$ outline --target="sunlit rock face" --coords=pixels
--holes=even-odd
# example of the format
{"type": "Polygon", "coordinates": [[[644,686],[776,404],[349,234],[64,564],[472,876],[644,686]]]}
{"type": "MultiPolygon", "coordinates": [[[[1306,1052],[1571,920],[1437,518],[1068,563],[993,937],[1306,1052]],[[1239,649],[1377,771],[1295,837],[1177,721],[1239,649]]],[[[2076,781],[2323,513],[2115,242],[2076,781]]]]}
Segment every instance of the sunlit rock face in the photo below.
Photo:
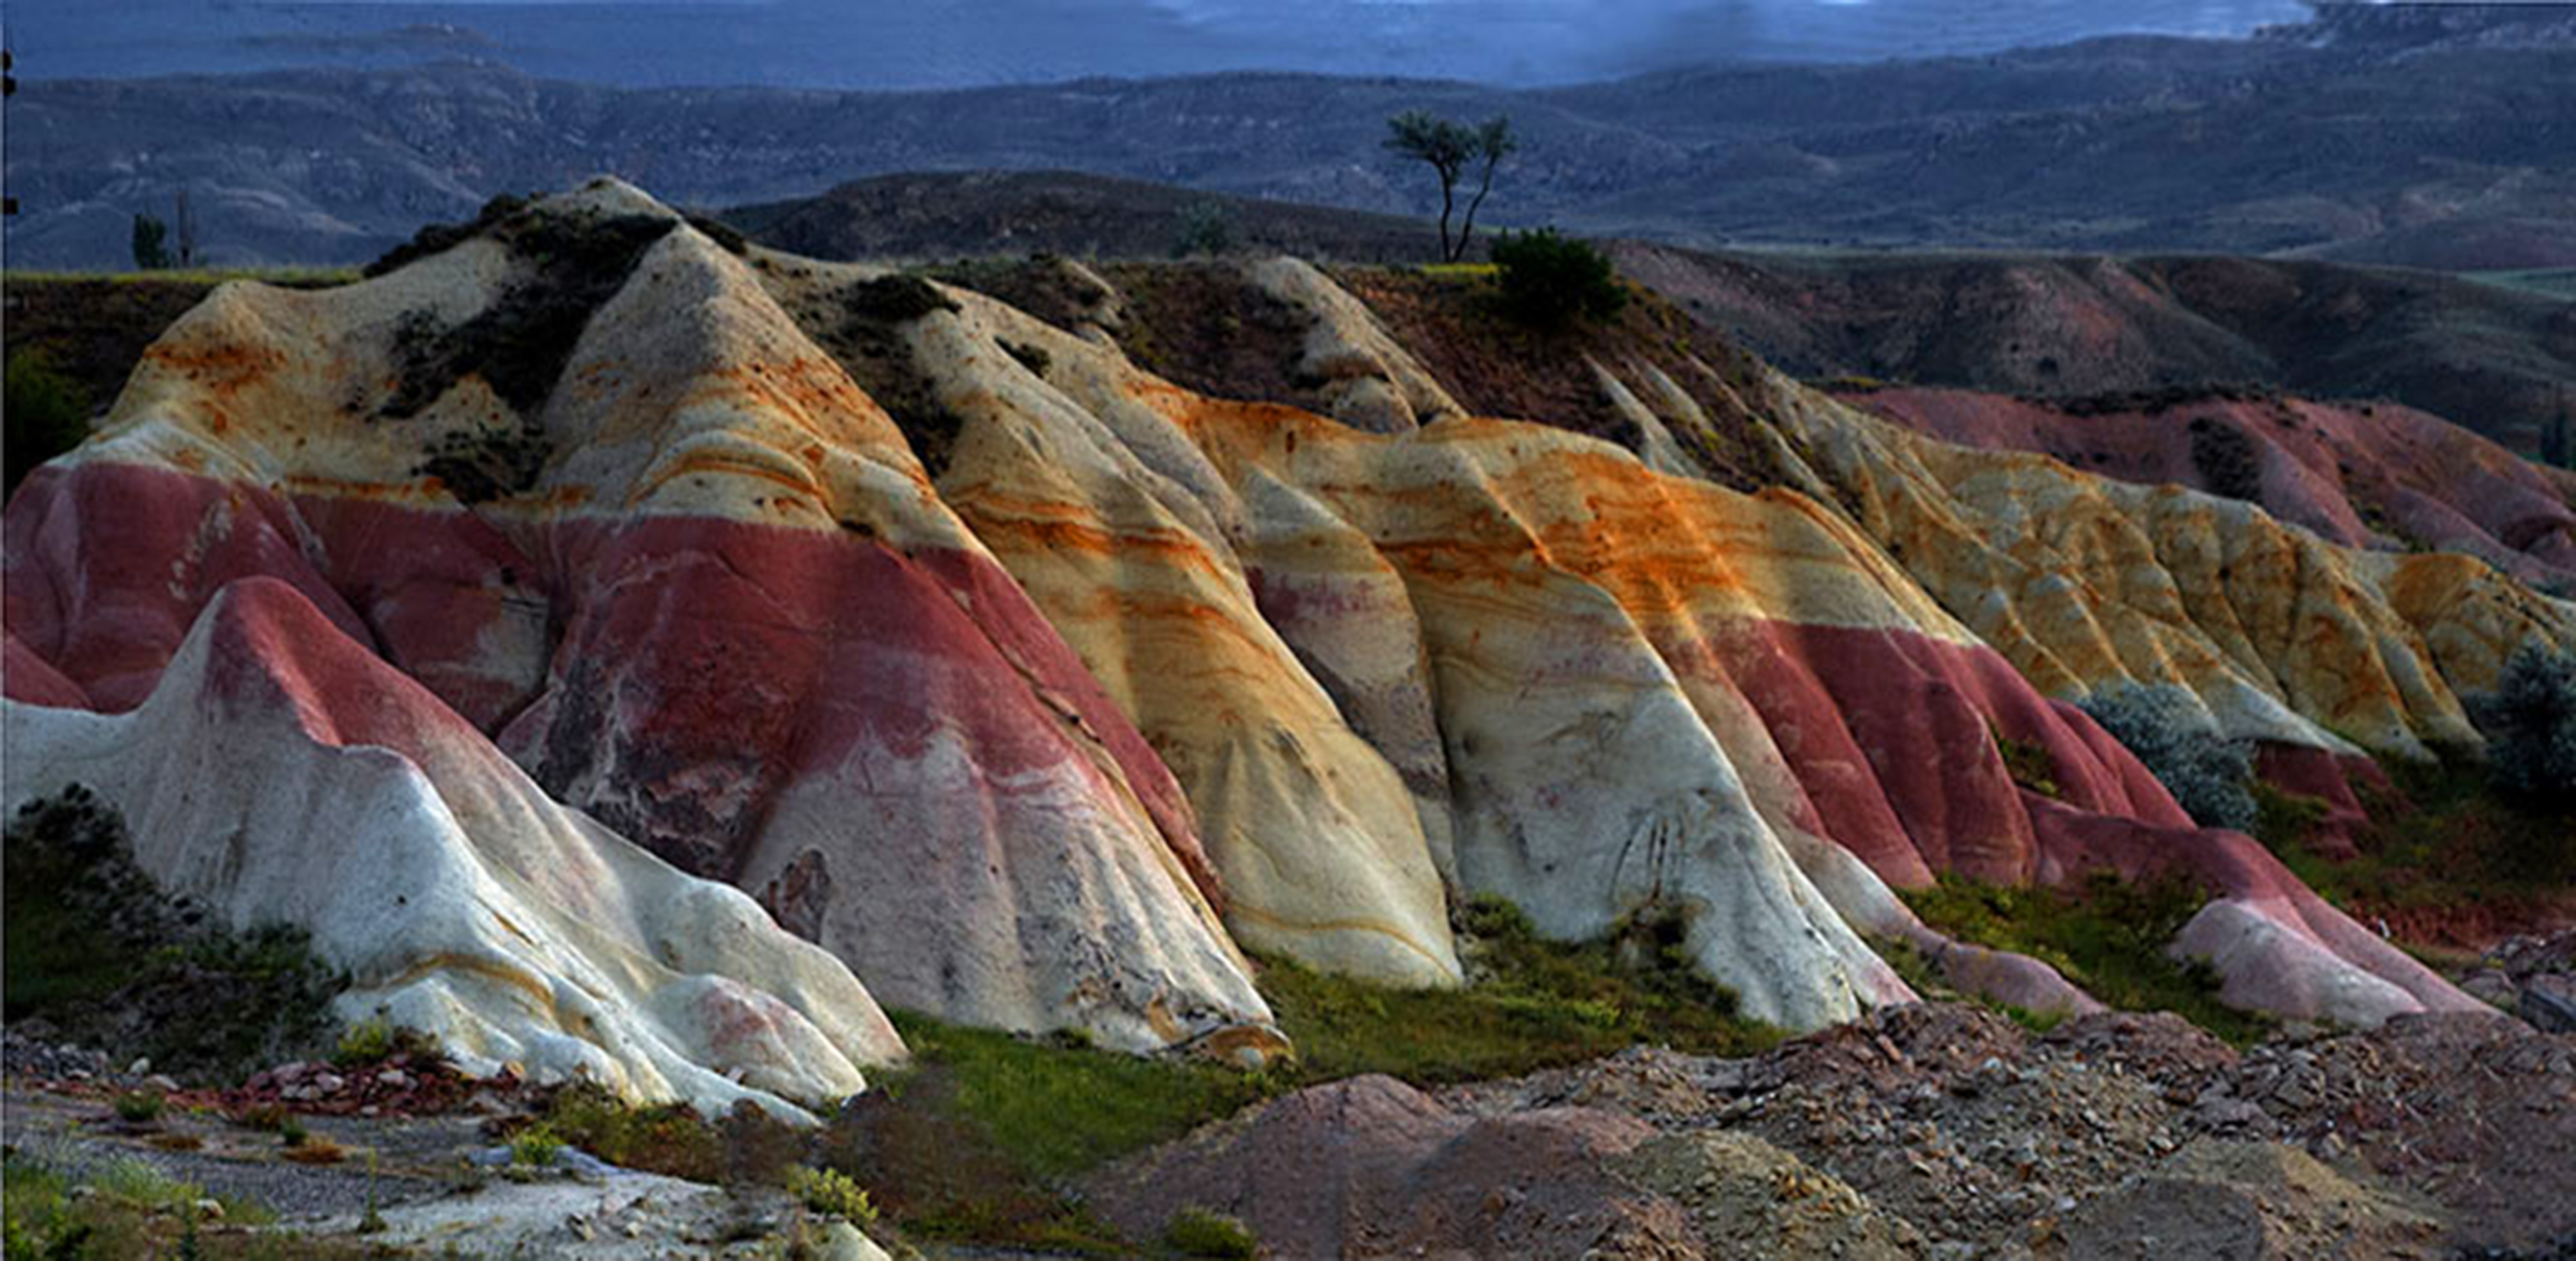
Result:
{"type": "Polygon", "coordinates": [[[192,629],[254,584],[441,711],[453,741],[685,872],[734,884],[890,1004],[1006,1029],[1078,1028],[1132,1050],[1186,1044],[1257,1056],[1278,1045],[1243,948],[1398,985],[1458,984],[1449,908],[1472,894],[1508,897],[1553,937],[1590,938],[1644,912],[1682,916],[1692,957],[1759,1017],[1807,1029],[1911,996],[1863,937],[1910,939],[1971,983],[2033,1008],[2090,1004],[2041,965],[1941,943],[1890,892],[1950,871],[2003,882],[2066,882],[2093,868],[2192,874],[2220,894],[2183,943],[2216,959],[2241,1002],[2356,1021],[2469,1001],[2320,902],[2246,837],[2203,829],[2070,699],[2121,677],[2182,680],[2234,729],[2329,754],[2471,739],[2449,680],[2507,637],[2501,618],[2561,627],[2566,612],[2461,559],[2356,556],[2241,506],[1933,443],[1772,378],[1754,385],[1782,483],[1747,494],[1700,477],[1689,450],[1715,417],[1666,376],[1602,360],[1647,455],[1540,424],[1471,418],[1362,303],[1312,267],[1264,263],[1245,279],[1314,317],[1301,360],[1330,364],[1324,411],[1201,396],[1138,369],[1099,327],[1068,332],[990,298],[872,269],[722,248],[630,188],[602,182],[367,283],[313,294],[228,285],[155,345],[97,441],[36,475],[8,513],[11,712],[154,727],[192,629]],[[1998,735],[2044,752],[2056,796],[2015,786],[1998,735]],[[2229,600],[2232,637],[2204,627],[2208,590],[2229,600]]]}
{"type": "Polygon", "coordinates": [[[1216,917],[1188,806],[1163,766],[1018,587],[944,506],[887,416],[768,300],[746,266],[632,190],[608,183],[547,205],[566,234],[624,232],[629,259],[584,259],[575,281],[606,289],[585,321],[542,318],[575,287],[546,270],[542,248],[481,237],[369,283],[312,295],[228,285],[155,345],[98,440],[29,485],[10,509],[8,592],[11,633],[106,711],[138,704],[203,608],[236,580],[265,574],[292,586],[351,638],[429,687],[555,795],[685,870],[740,885],[787,927],[848,961],[884,1001],[1001,1028],[1086,1028],[1107,1044],[1145,1049],[1240,1029],[1263,1041],[1268,1014],[1216,917]],[[509,339],[549,334],[570,344],[541,374],[512,362],[509,339]],[[503,345],[445,381],[440,356],[480,335],[503,345]],[[509,441],[524,432],[549,454],[519,466],[509,441]]]}

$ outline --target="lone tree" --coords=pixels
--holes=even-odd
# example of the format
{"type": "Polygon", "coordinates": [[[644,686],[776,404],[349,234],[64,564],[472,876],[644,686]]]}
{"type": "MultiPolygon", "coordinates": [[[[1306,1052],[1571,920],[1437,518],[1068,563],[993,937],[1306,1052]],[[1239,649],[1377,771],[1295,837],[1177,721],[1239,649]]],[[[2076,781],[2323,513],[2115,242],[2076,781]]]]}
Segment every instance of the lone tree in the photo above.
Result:
{"type": "Polygon", "coordinates": [[[1465,257],[1472,236],[1476,212],[1490,191],[1495,171],[1501,160],[1518,149],[1518,141],[1511,133],[1508,116],[1498,115],[1473,128],[1417,110],[1409,110],[1389,117],[1385,149],[1431,165],[1440,180],[1442,207],[1439,225],[1443,262],[1457,262],[1465,257]],[[1480,163],[1479,183],[1454,242],[1449,231],[1457,184],[1471,163],[1480,163]]]}
{"type": "Polygon", "coordinates": [[[166,244],[167,228],[163,221],[149,214],[137,213],[133,219],[131,235],[131,252],[136,268],[144,270],[160,270],[170,268],[172,260],[166,244]]]}

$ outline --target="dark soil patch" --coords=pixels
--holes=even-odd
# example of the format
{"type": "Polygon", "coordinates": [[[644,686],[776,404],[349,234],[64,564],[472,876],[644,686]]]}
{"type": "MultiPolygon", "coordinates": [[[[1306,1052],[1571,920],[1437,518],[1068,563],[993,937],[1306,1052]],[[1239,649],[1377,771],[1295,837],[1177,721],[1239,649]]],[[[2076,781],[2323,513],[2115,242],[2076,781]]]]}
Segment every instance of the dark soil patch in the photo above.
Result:
{"type": "Polygon", "coordinates": [[[2212,494],[2250,502],[2259,502],[2261,487],[2260,468],[2254,441],[2235,426],[2211,417],[2198,417],[2189,422],[2192,461],[2212,494]]]}
{"type": "Polygon", "coordinates": [[[1300,312],[1259,289],[1237,266],[1222,263],[1114,264],[1103,273],[1126,297],[1126,317],[1119,344],[1139,366],[1196,392],[1216,398],[1283,403],[1320,411],[1323,380],[1300,371],[1308,319],[1300,312]]]}
{"type": "Polygon", "coordinates": [[[1036,254],[1024,258],[964,260],[925,269],[925,274],[945,283],[989,296],[1026,314],[1068,332],[1077,332],[1114,294],[1054,255],[1036,254]]]}
{"type": "Polygon", "coordinates": [[[960,307],[930,282],[917,275],[901,273],[851,283],[834,292],[799,303],[792,313],[801,327],[839,362],[863,391],[888,413],[932,478],[944,473],[963,422],[940,402],[935,382],[918,367],[902,334],[906,325],[935,313],[957,311],[960,307]]]}
{"type": "Polygon", "coordinates": [[[1504,313],[1489,280],[1408,270],[1344,268],[1333,277],[1370,307],[1394,337],[1472,414],[1534,421],[1641,449],[1643,435],[1615,409],[1586,362],[1587,356],[1616,371],[1638,362],[1655,365],[1693,398],[1711,418],[1709,427],[1673,426],[1674,438],[1712,480],[1743,491],[1782,481],[1766,445],[1755,437],[1759,362],[1655,295],[1638,290],[1612,320],[1552,331],[1533,330],[1504,313]]]}
{"type": "Polygon", "coordinates": [[[476,503],[532,489],[551,451],[536,419],[596,309],[618,293],[647,249],[674,228],[675,220],[652,215],[598,215],[553,211],[501,196],[469,225],[433,225],[370,270],[371,275],[486,234],[499,239],[530,271],[489,306],[457,326],[442,328],[424,312],[409,312],[396,328],[398,371],[395,387],[374,414],[377,419],[404,420],[418,415],[468,375],[480,377],[521,417],[517,426],[444,433],[426,443],[416,473],[437,478],[463,503],[476,503]]]}
{"type": "Polygon", "coordinates": [[[237,933],[215,923],[203,908],[165,895],[134,865],[122,819],[86,789],[76,785],[22,807],[6,830],[6,1016],[16,1030],[35,1037],[111,1048],[118,1056],[145,1055],[165,1073],[233,1080],[256,1068],[328,1045],[330,999],[347,983],[312,955],[304,932],[278,925],[237,933]]]}

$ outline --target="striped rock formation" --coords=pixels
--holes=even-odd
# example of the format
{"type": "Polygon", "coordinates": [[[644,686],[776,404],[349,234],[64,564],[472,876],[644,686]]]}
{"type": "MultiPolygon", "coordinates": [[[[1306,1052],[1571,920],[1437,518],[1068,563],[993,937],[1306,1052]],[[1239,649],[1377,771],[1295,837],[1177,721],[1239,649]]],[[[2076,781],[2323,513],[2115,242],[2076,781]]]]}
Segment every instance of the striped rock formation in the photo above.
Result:
{"type": "Polygon", "coordinates": [[[273,577],[489,736],[549,792],[686,870],[751,890],[787,928],[846,959],[884,1001],[1017,1030],[1083,1027],[1110,1045],[1146,1049],[1221,1033],[1268,1046],[1268,1013],[1213,912],[1189,808],[1168,773],[1019,588],[941,503],[898,430],[762,292],[746,265],[629,188],[603,181],[502,233],[479,237],[372,282],[314,294],[227,285],[153,347],[96,441],[34,477],[9,508],[9,632],[101,711],[139,704],[206,608],[239,579],[273,577]]]}
{"type": "Polygon", "coordinates": [[[2274,518],[2348,547],[2403,550],[2409,546],[2473,555],[2527,584],[2576,588],[2576,473],[2534,463],[2469,430],[2400,404],[2324,404],[2294,398],[2214,397],[2163,402],[2154,409],[2071,414],[2045,405],[1963,390],[1907,388],[1873,392],[1849,400],[1862,409],[1945,441],[1980,449],[2043,452],[2076,469],[2129,482],[2177,484],[2258,504],[2274,518]]]}
{"type": "MultiPolygon", "coordinates": [[[[1692,956],[1758,1016],[1806,1029],[1910,996],[1862,934],[1911,937],[1972,981],[2032,1007],[2089,1003],[2039,965],[1940,943],[1889,892],[1951,870],[1991,880],[2061,882],[2095,867],[2192,873],[2222,893],[2184,935],[2247,1004],[2356,1021],[2470,1001],[2318,900],[2247,838],[2195,828],[2143,767],[2063,698],[2119,676],[2183,677],[2220,710],[2335,748],[2306,708],[2338,668],[2261,656],[2313,609],[2361,629],[2396,705],[2355,730],[2470,738],[2437,671],[2496,625],[2427,605],[2435,572],[2367,582],[2339,549],[2325,591],[2246,584],[2238,645],[2142,604],[2184,549],[2331,547],[2199,496],[2165,522],[2145,489],[2043,471],[1983,499],[1987,467],[1771,378],[1782,485],[1744,494],[1694,475],[1693,435],[1724,410],[1663,376],[1604,361],[1648,456],[1547,426],[1470,418],[1358,301],[1313,268],[1266,264],[1254,283],[1318,316],[1304,349],[1348,423],[1282,405],[1203,398],[1135,368],[1101,328],[1068,333],[989,299],[874,270],[722,248],[630,189],[603,182],[365,284],[310,295],[228,286],[156,345],[98,441],[35,476],[8,514],[12,696],[115,713],[138,705],[227,586],[269,578],[428,690],[553,794],[690,872],[734,882],[892,1003],[1010,1029],[1078,1027],[1137,1050],[1192,1041],[1258,1056],[1276,1039],[1235,942],[1396,984],[1456,983],[1447,907],[1469,893],[1507,896],[1553,936],[1587,938],[1649,908],[1684,915],[1692,956]],[[2056,572],[1986,540],[2024,500],[2067,515],[2056,572]],[[2061,790],[2055,800],[2015,787],[1994,736],[2043,747],[2061,790]],[[2230,645],[2268,663],[2231,692],[2230,645]],[[2118,600],[2082,596],[2096,574],[2119,578],[2118,600]]],[[[2559,610],[2461,571],[2497,617],[2559,610]]]]}

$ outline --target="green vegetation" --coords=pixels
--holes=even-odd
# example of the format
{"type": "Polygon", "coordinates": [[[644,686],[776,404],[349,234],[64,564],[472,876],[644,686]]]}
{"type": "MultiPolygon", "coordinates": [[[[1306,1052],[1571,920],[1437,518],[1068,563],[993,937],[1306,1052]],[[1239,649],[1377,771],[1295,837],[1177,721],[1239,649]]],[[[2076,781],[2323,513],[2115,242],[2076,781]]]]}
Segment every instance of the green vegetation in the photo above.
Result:
{"type": "Polygon", "coordinates": [[[27,351],[7,356],[5,371],[5,399],[0,399],[0,464],[5,464],[6,490],[12,493],[29,470],[77,446],[89,433],[90,403],[78,385],[57,371],[39,352],[27,351]]]}
{"type": "Polygon", "coordinates": [[[1164,1229],[1163,1243],[1172,1253],[1188,1258],[1252,1259],[1259,1255],[1259,1240],[1240,1219],[1192,1206],[1176,1213],[1164,1229]]]}
{"type": "Polygon", "coordinates": [[[2164,951],[2174,936],[2207,899],[2204,891],[2185,880],[2135,884],[2107,872],[2097,872],[2078,890],[1987,885],[1945,876],[1935,888],[1901,895],[1925,923],[1958,940],[2040,959],[2103,1003],[2128,1011],[2173,1011],[2232,1043],[2249,1044],[2267,1032],[2270,1021],[2225,1006],[2217,1000],[2218,979],[2205,963],[2173,961],[2164,951]]]}
{"type": "Polygon", "coordinates": [[[2063,1013],[2043,1013],[1997,1001],[1983,995],[1969,994],[1952,988],[1932,961],[1910,942],[1901,939],[1873,937],[1869,943],[1872,949],[1896,971],[1917,994],[1929,1000],[1938,999],[1974,1003],[2005,1016],[2034,1034],[2046,1033],[2067,1019],[2063,1013]]]}
{"type": "Polygon", "coordinates": [[[290,288],[313,289],[336,287],[363,278],[358,268],[287,265],[279,266],[199,267],[142,273],[131,271],[8,270],[5,277],[10,286],[71,285],[161,285],[209,287],[237,279],[290,288]]]}
{"type": "MultiPolygon", "coordinates": [[[[1299,1058],[1255,1073],[1189,1054],[1144,1057],[1099,1049],[1077,1034],[1035,1039],[892,1013],[913,1057],[843,1109],[819,1135],[764,1130],[740,1112],[712,1122],[682,1105],[638,1110],[595,1090],[567,1089],[550,1103],[544,1124],[553,1134],[612,1163],[707,1181],[779,1181],[806,1199],[832,1175],[910,1235],[986,1245],[1103,1255],[1132,1253],[1135,1247],[1066,1196],[1064,1186],[1082,1173],[1303,1085],[1373,1072],[1431,1085],[1579,1062],[1645,1042],[1734,1055],[1770,1047],[1779,1032],[1736,1016],[1734,995],[1691,968],[1682,920],[1665,908],[1647,908],[1601,940],[1574,944],[1542,941],[1519,910],[1487,898],[1463,910],[1459,930],[1473,983],[1459,990],[1396,991],[1275,961],[1264,964],[1260,982],[1299,1058]]],[[[1233,1248],[1231,1234],[1206,1223],[1183,1228],[1198,1248],[1233,1248]]]]}
{"type": "Polygon", "coordinates": [[[1503,234],[1490,251],[1497,268],[1502,309],[1512,318],[1533,328],[1556,330],[1581,322],[1607,321],[1626,307],[1630,296],[1607,255],[1587,242],[1549,229],[1503,234]]]}
{"type": "Polygon", "coordinates": [[[14,1151],[0,1158],[0,1256],[58,1261],[101,1261],[131,1257],[274,1258],[283,1261],[364,1257],[367,1252],[330,1241],[242,1229],[274,1222],[276,1216],[257,1201],[209,1196],[202,1187],[170,1178],[141,1158],[119,1159],[83,1176],[58,1163],[14,1151]],[[211,1197],[221,1209],[222,1231],[200,1226],[198,1205],[211,1197]]]}
{"type": "Polygon", "coordinates": [[[548,1125],[541,1121],[528,1126],[512,1136],[509,1142],[512,1164],[519,1167],[537,1169],[548,1168],[554,1165],[565,1145],[548,1125]]]}
{"type": "Polygon", "coordinates": [[[1634,916],[1606,938],[1581,945],[1544,941],[1519,909],[1497,898],[1476,898],[1462,911],[1460,943],[1473,983],[1461,989],[1394,990],[1315,971],[1284,960],[1264,961],[1264,993],[1297,1048],[1301,1078],[1331,1080],[1367,1073],[1385,1073],[1421,1085],[1517,1074],[1577,1062],[1635,1045],[1660,1043],[1699,1053],[1751,1054],[1777,1043],[1778,1031],[1735,1015],[1736,996],[1689,965],[1680,918],[1656,910],[1634,916]]]}
{"type": "Polygon", "coordinates": [[[798,1165],[788,1169],[785,1188],[811,1212],[843,1218],[860,1226],[877,1221],[878,1212],[867,1191],[847,1175],[837,1170],[798,1165]]]}
{"type": "Polygon", "coordinates": [[[2195,696],[2175,684],[2129,685],[2100,689],[2078,701],[2082,710],[2140,759],[2199,825],[2248,831],[2256,825],[2257,807],[2252,792],[2252,747],[2246,742],[2225,740],[2195,696]]]}
{"type": "Polygon", "coordinates": [[[168,229],[165,223],[152,215],[138,212],[133,216],[130,235],[130,252],[135,268],[145,271],[162,271],[172,268],[175,261],[166,244],[168,229]]]}
{"type": "Polygon", "coordinates": [[[2261,808],[2253,834],[2306,884],[2335,905],[2362,918],[2475,906],[2491,913],[2542,905],[2576,887],[2576,814],[2536,808],[2497,794],[2485,769],[2465,763],[2431,766],[2387,763],[2393,793],[2364,792],[2363,806],[2373,822],[2358,838],[2355,857],[2330,857],[2318,851],[2312,831],[2325,814],[2324,802],[2258,784],[2254,791],[2261,808]]]}
{"type": "Polygon", "coordinates": [[[728,1180],[725,1148],[715,1128],[688,1104],[635,1107],[597,1087],[585,1084],[560,1090],[550,1101],[542,1124],[563,1141],[612,1164],[712,1184],[728,1180]]]}
{"type": "Polygon", "coordinates": [[[1206,198],[1192,203],[1180,212],[1178,230],[1172,252],[1173,258],[1186,258],[1196,255],[1220,257],[1231,252],[1235,244],[1235,230],[1232,212],[1224,202],[1206,198]]]}
{"type": "Polygon", "coordinates": [[[1228,1114],[1271,1093],[1274,1083],[1209,1061],[1144,1057],[1074,1045],[1070,1041],[1032,1042],[1001,1032],[950,1026],[909,1014],[896,1017],[897,1026],[918,1059],[948,1085],[946,1104],[1022,1171],[1041,1179],[1066,1176],[1182,1134],[1200,1123],[1228,1114]]]}
{"type": "Polygon", "coordinates": [[[2488,737],[2492,782],[2500,795],[2537,810],[2576,810],[2576,655],[2529,643],[2518,649],[2506,664],[2492,693],[2468,698],[2471,715],[2488,737]]]}
{"type": "Polygon", "coordinates": [[[160,1092],[148,1090],[132,1090],[119,1093],[112,1102],[113,1110],[120,1119],[130,1124],[149,1124],[158,1121],[166,1102],[160,1092]]]}
{"type": "Polygon", "coordinates": [[[2013,739],[2004,735],[1989,724],[1989,730],[2011,780],[2018,786],[2051,799],[2060,797],[2061,789],[2054,777],[2054,761],[2043,744],[2013,739]]]}
{"type": "Polygon", "coordinates": [[[174,1073],[239,1074],[322,1043],[329,1025],[328,1004],[347,982],[313,956],[306,933],[279,924],[237,932],[214,925],[200,909],[166,897],[133,863],[122,820],[86,789],[76,785],[22,806],[4,833],[6,1018],[44,1017],[72,1038],[128,1046],[174,1073]]]}

